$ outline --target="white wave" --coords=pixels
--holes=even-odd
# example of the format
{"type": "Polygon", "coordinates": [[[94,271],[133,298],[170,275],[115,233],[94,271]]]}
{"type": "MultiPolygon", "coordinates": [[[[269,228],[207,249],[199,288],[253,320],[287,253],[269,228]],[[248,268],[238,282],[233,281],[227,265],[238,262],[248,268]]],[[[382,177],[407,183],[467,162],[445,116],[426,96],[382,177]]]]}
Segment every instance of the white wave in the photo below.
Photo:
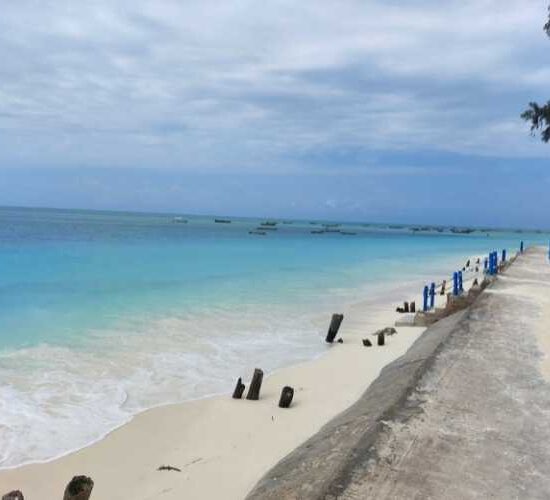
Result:
{"type": "Polygon", "coordinates": [[[137,413],[151,407],[198,398],[230,390],[237,376],[245,376],[257,365],[269,371],[284,365],[316,356],[323,350],[322,343],[316,341],[320,332],[311,316],[293,313],[289,308],[279,308],[268,311],[251,310],[244,307],[238,312],[219,307],[205,315],[193,318],[189,314],[153,320],[127,320],[124,328],[91,332],[71,346],[42,345],[0,353],[0,467],[5,468],[33,462],[46,461],[87,445],[101,438],[108,432],[130,420],[137,413]]]}

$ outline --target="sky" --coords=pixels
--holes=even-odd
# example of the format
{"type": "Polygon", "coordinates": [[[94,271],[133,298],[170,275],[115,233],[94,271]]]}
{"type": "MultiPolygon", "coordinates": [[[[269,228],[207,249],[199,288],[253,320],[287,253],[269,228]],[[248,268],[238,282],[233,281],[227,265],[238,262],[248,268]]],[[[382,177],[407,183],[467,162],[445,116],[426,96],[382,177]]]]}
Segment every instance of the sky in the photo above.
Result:
{"type": "Polygon", "coordinates": [[[39,0],[0,0],[0,205],[35,206],[307,218],[366,221],[538,227],[550,228],[550,147],[529,134],[529,126],[518,117],[530,101],[550,100],[550,41],[541,30],[547,16],[547,0],[293,0],[226,0],[222,2],[186,0],[90,0],[86,2],[39,0]]]}

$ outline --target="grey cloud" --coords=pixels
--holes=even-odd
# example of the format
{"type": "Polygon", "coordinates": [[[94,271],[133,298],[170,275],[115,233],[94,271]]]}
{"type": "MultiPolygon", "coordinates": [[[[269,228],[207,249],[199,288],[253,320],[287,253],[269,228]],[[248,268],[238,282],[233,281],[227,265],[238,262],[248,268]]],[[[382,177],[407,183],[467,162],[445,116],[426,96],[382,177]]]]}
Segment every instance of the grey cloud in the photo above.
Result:
{"type": "Polygon", "coordinates": [[[163,0],[158,2],[98,0],[84,3],[24,0],[4,2],[0,25],[0,164],[52,164],[110,166],[136,166],[268,168],[290,155],[322,148],[343,148],[424,150],[431,149],[464,153],[541,156],[546,152],[530,139],[517,118],[522,106],[549,86],[550,65],[543,63],[548,46],[540,27],[545,14],[545,2],[516,0],[389,2],[286,0],[259,3],[248,0],[229,0],[225,2],[163,0]],[[16,150],[23,137],[28,150],[16,150]]]}

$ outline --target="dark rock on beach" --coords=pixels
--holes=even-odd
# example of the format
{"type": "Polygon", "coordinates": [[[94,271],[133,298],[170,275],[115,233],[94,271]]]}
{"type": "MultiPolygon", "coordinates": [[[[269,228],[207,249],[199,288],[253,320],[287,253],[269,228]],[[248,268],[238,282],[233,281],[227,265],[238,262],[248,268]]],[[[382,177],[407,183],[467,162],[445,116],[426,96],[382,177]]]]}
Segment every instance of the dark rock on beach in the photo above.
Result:
{"type": "Polygon", "coordinates": [[[381,329],[372,334],[373,336],[377,336],[380,334],[382,334],[390,336],[396,334],[397,334],[397,330],[393,327],[388,327],[381,329]]]}

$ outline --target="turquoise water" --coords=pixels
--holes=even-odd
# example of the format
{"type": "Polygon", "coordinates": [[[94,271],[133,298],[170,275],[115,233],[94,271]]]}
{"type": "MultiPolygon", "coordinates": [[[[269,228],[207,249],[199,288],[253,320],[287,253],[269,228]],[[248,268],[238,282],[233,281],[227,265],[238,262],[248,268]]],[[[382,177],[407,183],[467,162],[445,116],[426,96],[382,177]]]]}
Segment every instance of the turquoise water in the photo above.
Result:
{"type": "Polygon", "coordinates": [[[502,248],[516,251],[521,238],[528,244],[547,242],[547,235],[509,232],[477,231],[468,235],[375,225],[343,224],[319,235],[323,222],[299,221],[278,221],[275,230],[263,229],[266,235],[249,234],[261,225],[261,220],[232,218],[229,224],[214,223],[214,217],[181,216],[188,222],[176,222],[173,215],[0,208],[0,467],[48,459],[93,441],[147,407],[205,396],[229,389],[237,375],[259,364],[268,370],[319,355],[323,350],[322,336],[329,313],[375,294],[379,284],[418,280],[419,288],[432,272],[441,272],[453,258],[459,263],[467,256],[502,248]]]}

